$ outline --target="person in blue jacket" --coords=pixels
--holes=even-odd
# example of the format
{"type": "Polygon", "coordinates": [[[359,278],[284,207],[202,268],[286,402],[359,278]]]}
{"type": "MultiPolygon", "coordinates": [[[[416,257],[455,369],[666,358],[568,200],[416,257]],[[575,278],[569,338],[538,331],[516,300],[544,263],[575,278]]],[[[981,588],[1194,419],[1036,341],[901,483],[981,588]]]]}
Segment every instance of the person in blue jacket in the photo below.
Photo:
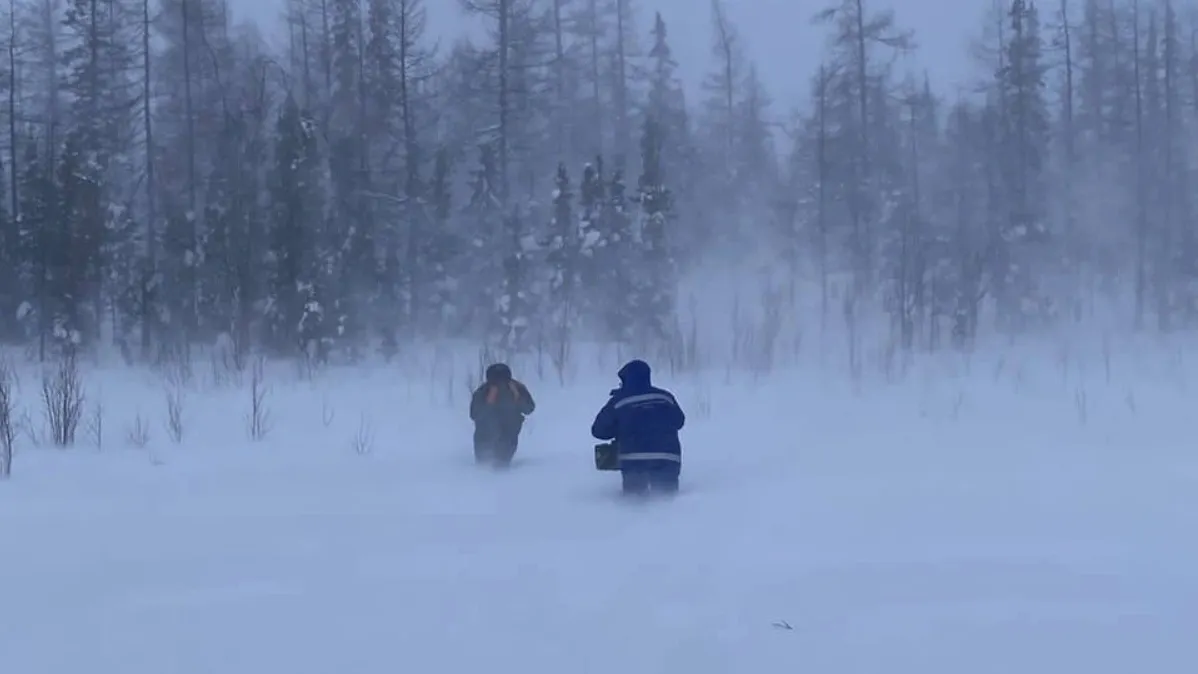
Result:
{"type": "Polygon", "coordinates": [[[592,434],[597,440],[613,441],[617,448],[624,493],[637,495],[658,492],[670,494],[678,492],[681,463],[681,446],[679,434],[685,423],[685,414],[671,392],[652,386],[650,365],[641,360],[632,360],[618,371],[621,387],[611,391],[611,397],[598,413],[592,425],[592,434]]]}

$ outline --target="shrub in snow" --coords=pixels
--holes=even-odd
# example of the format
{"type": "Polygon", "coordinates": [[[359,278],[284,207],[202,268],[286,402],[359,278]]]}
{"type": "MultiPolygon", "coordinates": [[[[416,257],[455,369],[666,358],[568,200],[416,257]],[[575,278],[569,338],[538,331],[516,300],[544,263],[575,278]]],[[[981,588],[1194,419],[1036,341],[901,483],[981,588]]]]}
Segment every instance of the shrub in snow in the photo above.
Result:
{"type": "Polygon", "coordinates": [[[0,478],[6,478],[11,475],[16,435],[16,424],[13,395],[16,384],[16,377],[10,365],[5,361],[0,361],[0,478]]]}
{"type": "Polygon", "coordinates": [[[264,381],[265,359],[260,358],[255,361],[251,374],[250,395],[251,393],[250,409],[247,415],[247,431],[251,440],[258,441],[264,440],[270,429],[270,414],[267,404],[268,389],[264,381]]]}
{"type": "Polygon", "coordinates": [[[42,398],[45,418],[52,441],[56,446],[66,447],[74,444],[77,431],[83,413],[85,396],[76,358],[73,352],[68,352],[59,361],[53,372],[47,374],[43,377],[42,388],[42,398]]]}

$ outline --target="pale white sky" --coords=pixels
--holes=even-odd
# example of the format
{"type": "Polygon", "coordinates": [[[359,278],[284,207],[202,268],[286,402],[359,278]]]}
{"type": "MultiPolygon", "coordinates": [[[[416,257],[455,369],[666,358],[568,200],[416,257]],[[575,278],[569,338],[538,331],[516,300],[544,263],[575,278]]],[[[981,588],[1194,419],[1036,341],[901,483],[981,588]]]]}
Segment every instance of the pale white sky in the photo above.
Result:
{"type": "MultiPolygon", "coordinates": [[[[759,64],[760,72],[777,105],[776,113],[784,113],[806,100],[810,75],[816,69],[823,45],[823,35],[809,23],[812,15],[829,4],[830,0],[724,0],[728,13],[739,28],[750,56],[759,64]]],[[[914,68],[929,70],[938,89],[948,91],[965,84],[975,71],[967,48],[983,26],[984,10],[992,0],[871,0],[876,7],[894,6],[901,26],[915,30],[920,49],[914,68]]],[[[710,0],[637,0],[639,22],[646,37],[653,11],[661,11],[668,23],[675,52],[688,88],[699,84],[711,64],[710,0]]],[[[448,41],[462,33],[462,23],[458,0],[426,0],[431,33],[448,41]]],[[[282,0],[232,0],[235,12],[258,23],[268,35],[277,24],[282,0]]]]}

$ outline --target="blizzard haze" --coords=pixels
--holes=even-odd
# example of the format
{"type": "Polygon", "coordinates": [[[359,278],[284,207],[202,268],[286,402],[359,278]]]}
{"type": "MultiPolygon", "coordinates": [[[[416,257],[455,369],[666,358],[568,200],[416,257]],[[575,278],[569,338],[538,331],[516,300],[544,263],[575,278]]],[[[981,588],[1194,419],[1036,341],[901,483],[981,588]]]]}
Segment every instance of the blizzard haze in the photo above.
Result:
{"type": "Polygon", "coordinates": [[[0,7],[0,71],[0,667],[2,674],[775,674],[1193,674],[1198,671],[1198,466],[1193,419],[1198,400],[1198,142],[1198,1],[897,2],[894,27],[868,5],[869,47],[859,63],[854,2],[837,3],[834,23],[811,26],[817,3],[683,0],[570,1],[570,22],[547,21],[550,0],[500,2],[427,0],[429,31],[414,30],[413,0],[293,0],[287,41],[279,3],[239,1],[234,12],[265,30],[234,31],[225,0],[162,0],[151,22],[138,0],[18,0],[0,7]],[[627,361],[642,358],[685,410],[681,490],[675,499],[626,499],[617,473],[596,471],[590,427],[627,361]],[[489,364],[506,362],[536,400],[509,470],[476,465],[469,406],[489,364]],[[920,47],[910,58],[895,54],[907,29],[920,47]],[[739,34],[717,53],[712,38],[739,34]]]}
{"type": "MultiPolygon", "coordinates": [[[[748,53],[760,66],[764,81],[777,102],[780,116],[807,102],[809,96],[808,75],[819,66],[824,39],[820,29],[811,26],[811,17],[832,3],[809,0],[728,0],[725,4],[729,16],[742,32],[748,53]]],[[[918,73],[928,72],[936,86],[952,93],[957,87],[970,86],[977,75],[976,64],[967,55],[969,45],[982,31],[985,10],[991,6],[990,0],[901,0],[897,2],[870,2],[873,10],[895,9],[901,26],[916,32],[918,48],[908,67],[918,73]]],[[[641,27],[637,39],[648,40],[647,26],[654,12],[661,12],[670,25],[680,72],[690,91],[696,92],[711,66],[712,31],[710,6],[706,0],[660,0],[634,3],[633,9],[641,27]]],[[[430,34],[448,44],[469,33],[472,22],[465,18],[459,0],[439,0],[425,3],[429,22],[430,34]]],[[[235,12],[269,32],[281,30],[282,0],[231,0],[235,12]]]]}
{"type": "MultiPolygon", "coordinates": [[[[591,469],[587,427],[614,376],[615,354],[589,353],[568,386],[538,374],[535,359],[513,363],[539,400],[511,472],[498,475],[472,466],[464,407],[475,355],[445,349],[411,351],[400,363],[306,376],[287,366],[268,370],[270,433],[258,442],[247,438],[252,380],[225,379],[203,365],[190,385],[149,374],[87,368],[88,391],[107,421],[99,436],[83,428],[76,448],[66,452],[23,443],[12,479],[0,486],[0,530],[4,531],[5,575],[0,631],[4,671],[27,673],[226,674],[495,670],[723,674],[753,671],[892,672],[930,674],[1083,671],[1093,674],[1190,674],[1198,663],[1192,644],[1198,617],[1193,526],[1198,468],[1185,421],[1193,404],[1193,346],[1160,352],[1127,343],[1106,380],[1101,349],[1035,352],[923,361],[900,380],[873,373],[856,389],[811,350],[766,377],[722,368],[682,375],[658,372],[688,411],[682,493],[674,503],[621,504],[616,479],[591,469]],[[183,395],[183,438],[171,439],[166,395],[183,395]]],[[[31,392],[19,403],[36,415],[38,402],[31,392]]]]}

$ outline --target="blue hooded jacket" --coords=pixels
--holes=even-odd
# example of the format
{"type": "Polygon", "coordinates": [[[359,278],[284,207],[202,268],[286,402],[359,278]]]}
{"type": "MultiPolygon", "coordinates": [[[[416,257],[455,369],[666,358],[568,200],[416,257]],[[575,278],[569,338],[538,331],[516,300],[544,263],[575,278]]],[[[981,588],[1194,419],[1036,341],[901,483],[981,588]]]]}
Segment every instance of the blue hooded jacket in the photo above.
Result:
{"type": "Polygon", "coordinates": [[[681,445],[678,433],[685,425],[685,416],[672,393],[651,385],[651,371],[648,364],[640,360],[632,360],[618,371],[621,387],[611,392],[611,397],[596,416],[592,426],[592,435],[599,440],[614,440],[618,446],[621,470],[638,469],[679,469],[681,462],[681,445]]]}

